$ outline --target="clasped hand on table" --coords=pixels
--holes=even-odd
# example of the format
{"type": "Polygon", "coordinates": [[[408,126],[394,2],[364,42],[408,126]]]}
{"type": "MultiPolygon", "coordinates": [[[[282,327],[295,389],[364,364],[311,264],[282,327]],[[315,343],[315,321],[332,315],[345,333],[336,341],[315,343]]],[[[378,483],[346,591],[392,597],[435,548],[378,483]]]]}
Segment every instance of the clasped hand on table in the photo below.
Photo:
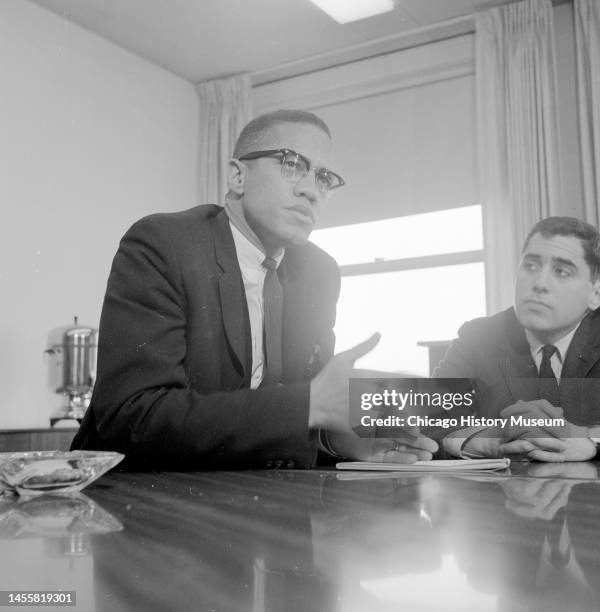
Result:
{"type": "Polygon", "coordinates": [[[462,450],[465,452],[490,456],[523,455],[531,460],[550,462],[585,461],[595,458],[596,446],[589,436],[589,431],[587,427],[574,425],[565,419],[562,408],[553,405],[546,400],[539,399],[530,401],[520,401],[501,410],[500,417],[507,418],[522,416],[528,419],[564,419],[564,425],[554,426],[528,427],[509,425],[503,428],[496,428],[492,431],[488,430],[472,437],[462,450]]]}

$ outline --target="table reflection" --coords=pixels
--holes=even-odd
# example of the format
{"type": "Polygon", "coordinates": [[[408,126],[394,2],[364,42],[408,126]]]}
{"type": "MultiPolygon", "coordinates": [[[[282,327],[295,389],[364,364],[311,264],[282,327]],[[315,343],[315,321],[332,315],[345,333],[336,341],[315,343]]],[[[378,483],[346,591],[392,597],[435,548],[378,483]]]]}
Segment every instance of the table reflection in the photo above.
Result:
{"type": "Polygon", "coordinates": [[[122,530],[123,526],[116,518],[107,512],[98,504],[83,494],[76,493],[69,495],[49,494],[33,497],[20,497],[7,491],[0,495],[0,582],[2,590],[71,590],[77,593],[77,610],[95,610],[93,583],[94,579],[93,558],[90,537],[122,530]]]}
{"type": "MultiPolygon", "coordinates": [[[[597,610],[599,605],[598,509],[600,494],[595,464],[546,465],[516,465],[508,472],[493,474],[353,474],[329,472],[278,471],[226,473],[109,474],[86,490],[89,500],[124,529],[89,532],[87,542],[90,600],[84,610],[198,610],[305,611],[470,610],[484,611],[597,610]]],[[[0,510],[0,536],[22,538],[31,530],[30,516],[38,511],[27,510],[27,521],[0,510]]],[[[55,539],[46,527],[33,538],[46,544],[37,550],[39,565],[55,563],[55,539]]],[[[29,567],[22,551],[9,578],[14,581],[29,567]]],[[[51,566],[68,582],[68,570],[51,566]]],[[[4,545],[1,557],[6,564],[4,545]]]]}

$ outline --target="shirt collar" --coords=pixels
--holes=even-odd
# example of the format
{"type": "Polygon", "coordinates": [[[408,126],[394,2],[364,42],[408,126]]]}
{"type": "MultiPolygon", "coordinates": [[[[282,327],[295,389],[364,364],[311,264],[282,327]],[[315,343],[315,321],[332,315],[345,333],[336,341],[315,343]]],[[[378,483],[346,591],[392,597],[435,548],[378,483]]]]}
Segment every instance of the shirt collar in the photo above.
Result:
{"type": "MultiPolygon", "coordinates": [[[[557,341],[553,343],[557,350],[558,357],[561,363],[563,362],[567,351],[574,336],[581,323],[579,323],[575,328],[557,341]]],[[[542,348],[544,344],[538,341],[528,329],[525,329],[525,335],[529,345],[532,356],[535,356],[542,348]]]]}
{"type": "MultiPolygon", "coordinates": [[[[247,269],[264,270],[263,263],[266,254],[260,249],[241,232],[231,219],[229,221],[236,250],[238,261],[242,269],[247,269]]],[[[284,255],[284,250],[282,249],[277,256],[273,257],[279,266],[284,255]]]]}
{"type": "MultiPolygon", "coordinates": [[[[261,265],[266,254],[266,250],[262,243],[255,233],[248,224],[244,215],[241,203],[234,204],[226,196],[224,208],[230,222],[230,226],[238,231],[238,235],[241,235],[244,239],[247,242],[262,254],[261,265]]],[[[275,254],[270,256],[277,261],[278,267],[286,250],[282,248],[275,254]]],[[[236,249],[238,245],[236,241],[236,249]]]]}

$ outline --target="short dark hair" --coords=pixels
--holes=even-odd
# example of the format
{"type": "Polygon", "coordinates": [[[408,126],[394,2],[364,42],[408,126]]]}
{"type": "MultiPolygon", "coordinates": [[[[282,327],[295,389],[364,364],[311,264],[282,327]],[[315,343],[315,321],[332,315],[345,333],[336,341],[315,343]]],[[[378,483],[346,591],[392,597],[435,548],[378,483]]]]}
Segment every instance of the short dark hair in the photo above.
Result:
{"type": "Polygon", "coordinates": [[[331,133],[325,122],[315,114],[311,112],[301,110],[285,109],[280,109],[259,116],[250,121],[242,130],[237,140],[233,154],[233,158],[238,158],[250,152],[260,149],[265,138],[274,126],[285,123],[294,123],[309,124],[314,126],[321,130],[331,139],[331,133]]]}
{"type": "Polygon", "coordinates": [[[595,227],[579,219],[571,217],[563,217],[553,216],[540,220],[530,231],[524,243],[522,252],[525,251],[531,239],[535,234],[539,233],[545,238],[549,238],[556,235],[567,236],[573,236],[579,239],[584,252],[584,258],[590,269],[592,279],[598,278],[600,274],[600,234],[595,227]]]}

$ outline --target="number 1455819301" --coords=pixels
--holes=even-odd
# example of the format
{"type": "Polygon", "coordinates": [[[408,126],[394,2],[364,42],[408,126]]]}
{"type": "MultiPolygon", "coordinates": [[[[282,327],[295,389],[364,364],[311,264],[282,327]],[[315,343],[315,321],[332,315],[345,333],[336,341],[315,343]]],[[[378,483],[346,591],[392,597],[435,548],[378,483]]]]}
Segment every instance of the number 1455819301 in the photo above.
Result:
{"type": "Polygon", "coordinates": [[[62,591],[0,591],[0,606],[76,606],[76,591],[62,591]]]}

